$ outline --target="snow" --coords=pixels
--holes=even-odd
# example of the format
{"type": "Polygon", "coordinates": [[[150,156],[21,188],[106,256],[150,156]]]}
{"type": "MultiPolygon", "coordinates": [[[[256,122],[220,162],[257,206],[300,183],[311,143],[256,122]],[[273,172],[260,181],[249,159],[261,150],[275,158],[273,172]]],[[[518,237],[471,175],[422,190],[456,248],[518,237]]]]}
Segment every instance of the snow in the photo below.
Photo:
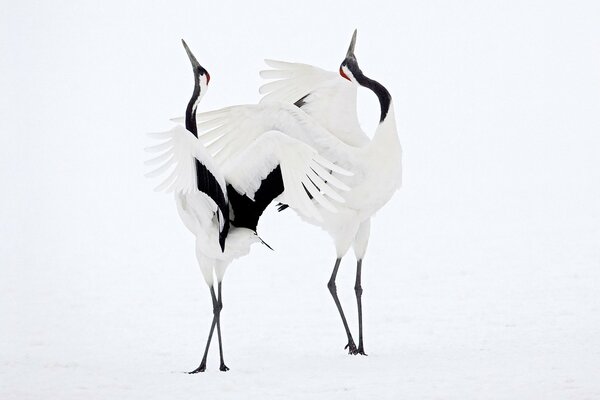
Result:
{"type": "MultiPolygon", "coordinates": [[[[391,5],[310,2],[291,8],[283,2],[212,4],[195,2],[154,5],[131,2],[59,4],[10,3],[4,6],[0,26],[0,110],[0,180],[4,190],[0,200],[0,399],[212,398],[553,399],[595,399],[600,397],[600,119],[600,56],[598,50],[600,4],[593,2],[435,2],[391,5]],[[257,101],[262,58],[290,59],[336,70],[355,26],[358,30],[356,53],[363,71],[387,86],[392,94],[404,153],[404,186],[373,221],[371,241],[362,270],[366,357],[346,355],[344,331],[326,286],[334,261],[333,247],[324,233],[301,222],[293,213],[270,210],[259,228],[261,236],[276,252],[256,244],[249,256],[232,264],[225,278],[222,323],[227,374],[219,371],[216,340],[211,350],[206,374],[186,375],[199,364],[212,316],[212,304],[194,257],[193,239],[178,219],[172,197],[152,192],[154,182],[143,178],[144,147],[151,143],[143,133],[169,129],[169,118],[182,115],[193,83],[188,61],[180,42],[182,36],[211,75],[211,87],[199,108],[206,110],[231,104],[257,101]]],[[[338,274],[338,291],[355,336],[354,259],[349,253],[338,274]]],[[[370,132],[377,120],[377,100],[361,91],[361,120],[370,132]]]]}

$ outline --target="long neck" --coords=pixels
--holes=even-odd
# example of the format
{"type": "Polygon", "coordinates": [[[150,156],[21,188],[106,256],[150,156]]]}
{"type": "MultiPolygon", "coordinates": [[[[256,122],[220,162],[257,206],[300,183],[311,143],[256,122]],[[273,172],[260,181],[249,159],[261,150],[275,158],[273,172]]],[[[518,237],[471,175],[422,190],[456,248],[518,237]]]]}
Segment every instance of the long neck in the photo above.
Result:
{"type": "Polygon", "coordinates": [[[196,112],[200,97],[201,92],[199,83],[199,79],[196,75],[194,91],[186,109],[185,124],[187,130],[188,130],[197,137],[198,136],[197,127],[196,116],[196,112]]]}
{"type": "Polygon", "coordinates": [[[399,145],[399,139],[396,124],[393,104],[390,102],[387,113],[384,118],[380,122],[377,127],[371,143],[377,146],[390,147],[390,148],[399,145]]]}
{"type": "Polygon", "coordinates": [[[387,89],[382,85],[378,82],[365,76],[364,74],[360,73],[356,77],[357,82],[362,86],[367,88],[373,91],[378,98],[380,105],[381,114],[380,115],[380,123],[382,123],[387,117],[391,102],[391,96],[387,89]]]}
{"type": "Polygon", "coordinates": [[[391,149],[399,146],[399,137],[398,139],[391,94],[383,85],[376,81],[367,77],[359,70],[355,75],[356,80],[360,85],[373,91],[379,100],[380,106],[380,119],[374,135],[372,139],[371,144],[374,148],[387,147],[391,149]]]}

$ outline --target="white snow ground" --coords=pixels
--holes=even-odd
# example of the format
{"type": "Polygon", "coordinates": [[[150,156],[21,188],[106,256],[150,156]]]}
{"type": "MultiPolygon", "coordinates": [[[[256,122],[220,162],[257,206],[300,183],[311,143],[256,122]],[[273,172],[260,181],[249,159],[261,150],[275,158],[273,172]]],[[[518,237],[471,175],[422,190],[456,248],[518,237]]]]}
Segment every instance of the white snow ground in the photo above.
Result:
{"type": "MultiPolygon", "coordinates": [[[[0,399],[251,399],[286,398],[345,399],[600,399],[600,61],[600,5],[596,2],[420,2],[413,4],[303,2],[294,6],[274,2],[213,4],[196,2],[153,5],[142,2],[13,3],[3,5],[0,28],[0,147],[2,194],[0,201],[0,399]],[[256,101],[262,57],[297,60],[336,70],[355,26],[358,30],[357,56],[365,72],[384,83],[393,94],[405,157],[405,186],[376,218],[363,274],[366,357],[346,356],[343,330],[326,285],[333,263],[333,249],[323,232],[301,223],[290,211],[280,215],[270,209],[259,230],[276,253],[256,245],[250,256],[232,265],[224,282],[223,332],[228,373],[219,373],[216,341],[205,374],[186,375],[199,364],[212,313],[209,296],[196,265],[192,239],[178,219],[171,197],[152,193],[153,183],[143,179],[145,132],[168,128],[168,118],[181,115],[191,91],[192,75],[179,39],[183,36],[212,75],[211,86],[201,108],[256,101]]],[[[354,259],[348,256],[338,278],[338,290],[355,333],[354,259]]],[[[369,130],[377,116],[375,99],[361,92],[361,117],[369,130]]]]}

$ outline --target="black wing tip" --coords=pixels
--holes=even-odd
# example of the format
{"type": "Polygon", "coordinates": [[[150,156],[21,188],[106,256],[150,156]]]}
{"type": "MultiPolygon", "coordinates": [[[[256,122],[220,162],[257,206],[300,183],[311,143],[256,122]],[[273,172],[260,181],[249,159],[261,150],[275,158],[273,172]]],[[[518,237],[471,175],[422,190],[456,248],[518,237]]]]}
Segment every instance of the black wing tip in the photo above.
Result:
{"type": "MultiPolygon", "coordinates": [[[[219,244],[221,248],[222,252],[226,251],[225,250],[225,245],[226,239],[228,235],[230,227],[229,224],[230,223],[229,218],[229,213],[227,208],[227,213],[223,215],[224,221],[225,219],[224,224],[220,232],[219,233],[219,244]]],[[[216,214],[219,215],[219,213],[216,214]]],[[[223,211],[222,209],[221,212],[223,211]]]]}
{"type": "Polygon", "coordinates": [[[274,251],[274,249],[261,238],[260,237],[259,235],[255,232],[258,238],[262,244],[266,246],[266,247],[272,251],[274,251]]]}
{"type": "Polygon", "coordinates": [[[223,253],[225,249],[225,247],[226,235],[219,234],[219,244],[222,250],[223,253]]]}
{"type": "Polygon", "coordinates": [[[304,100],[311,94],[309,93],[303,96],[294,103],[295,106],[299,108],[301,108],[308,103],[304,100]]]}
{"type": "Polygon", "coordinates": [[[278,212],[281,212],[290,207],[289,206],[289,205],[281,203],[279,203],[276,205],[278,212]]]}

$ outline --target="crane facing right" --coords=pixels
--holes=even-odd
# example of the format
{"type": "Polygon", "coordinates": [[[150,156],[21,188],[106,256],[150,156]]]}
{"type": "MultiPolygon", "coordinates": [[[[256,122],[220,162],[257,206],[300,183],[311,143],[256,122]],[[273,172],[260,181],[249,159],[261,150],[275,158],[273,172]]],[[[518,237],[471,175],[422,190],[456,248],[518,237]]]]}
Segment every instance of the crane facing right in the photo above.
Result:
{"type": "MultiPolygon", "coordinates": [[[[338,207],[338,212],[334,213],[323,208],[316,198],[312,200],[324,218],[320,220],[302,215],[304,220],[325,230],[331,237],[335,246],[336,258],[331,277],[327,285],[341,318],[347,337],[346,349],[352,354],[366,355],[363,335],[361,274],[370,234],[371,219],[376,212],[388,202],[402,183],[402,151],[396,127],[392,97],[386,88],[378,82],[367,77],[360,69],[355,55],[356,33],[355,29],[348,51],[337,72],[331,72],[311,65],[270,60],[264,60],[272,69],[261,71],[262,78],[274,80],[260,87],[260,93],[265,95],[259,104],[229,107],[198,116],[206,125],[211,127],[210,135],[221,134],[222,153],[226,154],[249,141],[270,131],[280,131],[294,138],[304,141],[333,163],[343,168],[355,172],[353,176],[340,178],[351,190],[345,196],[346,202],[338,207]],[[336,278],[341,261],[351,247],[354,251],[357,261],[356,268],[355,293],[357,302],[359,334],[357,347],[353,338],[337,293],[336,278]],[[357,91],[359,85],[370,90],[378,97],[380,108],[380,121],[370,139],[361,128],[357,116],[357,91]],[[223,138],[235,135],[234,140],[223,138]]],[[[280,210],[285,209],[287,205],[281,204],[280,210]]]]}

